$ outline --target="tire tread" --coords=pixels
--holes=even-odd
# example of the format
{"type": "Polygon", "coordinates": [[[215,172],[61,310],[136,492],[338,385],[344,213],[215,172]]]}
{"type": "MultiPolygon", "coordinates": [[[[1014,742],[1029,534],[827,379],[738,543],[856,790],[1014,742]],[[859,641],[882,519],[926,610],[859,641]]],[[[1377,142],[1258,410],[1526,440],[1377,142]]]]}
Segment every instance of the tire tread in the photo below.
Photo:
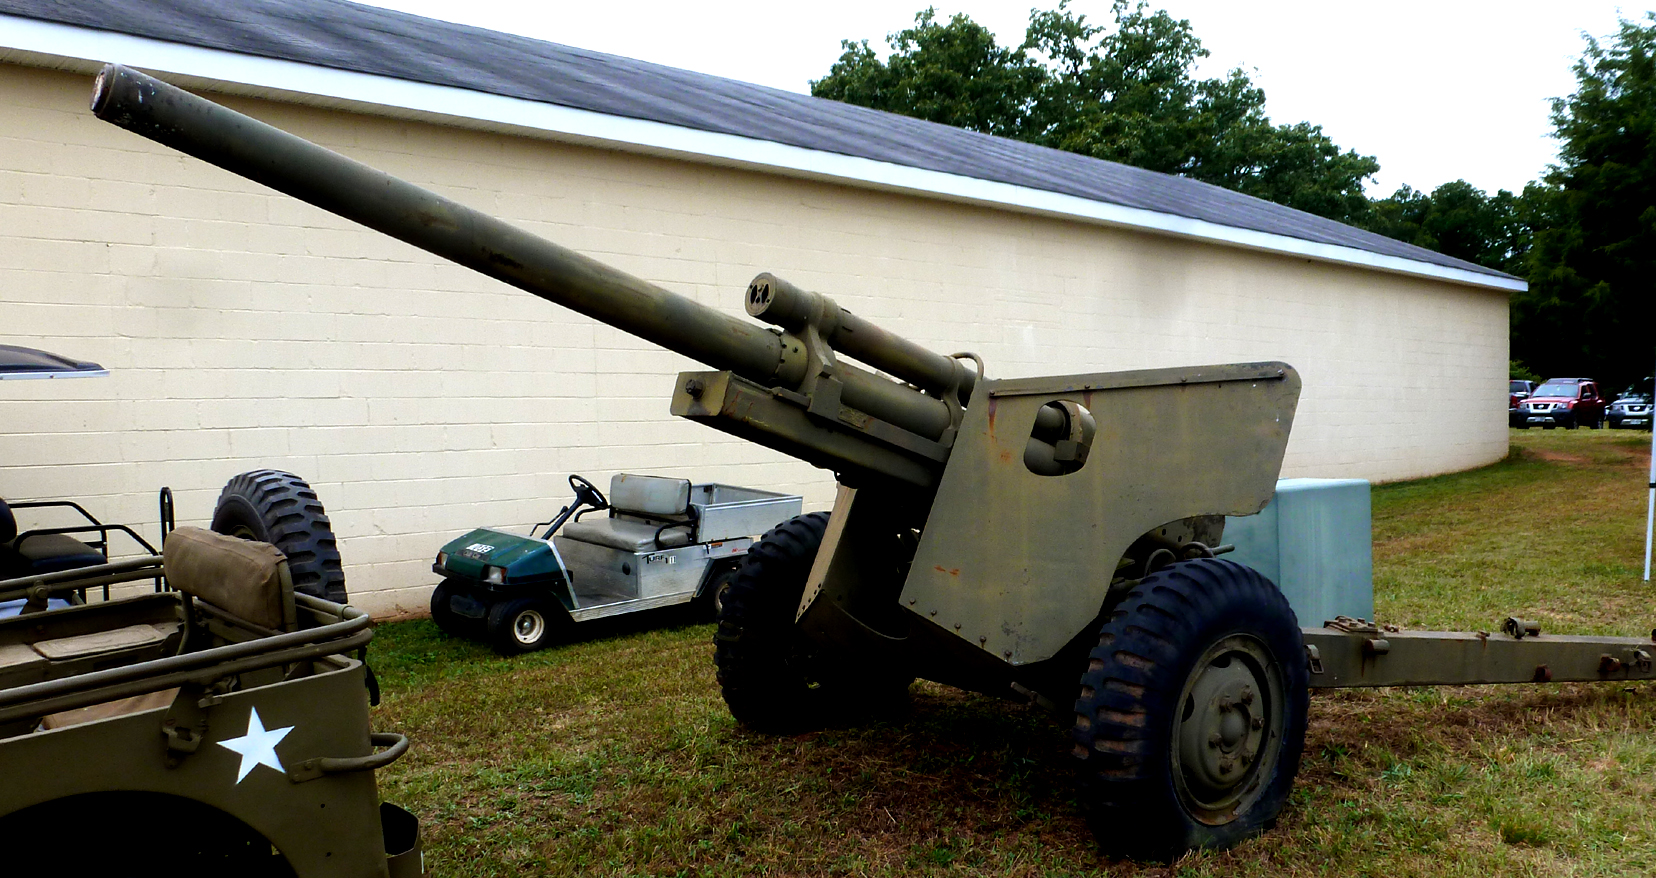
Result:
{"type": "Polygon", "coordinates": [[[1225,848],[1270,826],[1287,795],[1302,749],[1308,693],[1303,644],[1292,610],[1278,589],[1252,569],[1220,558],[1176,563],[1147,577],[1106,620],[1081,681],[1081,695],[1075,703],[1076,722],[1071,731],[1090,820],[1102,847],[1109,852],[1156,859],[1173,857],[1192,847],[1225,848]],[[1274,625],[1269,644],[1283,665],[1287,720],[1272,786],[1251,811],[1220,827],[1199,823],[1185,813],[1174,792],[1164,747],[1171,747],[1171,718],[1189,668],[1182,666],[1196,661],[1193,645],[1211,643],[1210,632],[1224,629],[1228,618],[1247,613],[1274,625]]]}
{"type": "Polygon", "coordinates": [[[211,528],[219,533],[231,533],[241,513],[251,511],[258,520],[259,528],[286,557],[296,591],[342,604],[348,601],[342,564],[330,520],[316,494],[304,480],[289,472],[267,469],[242,473],[231,478],[220,493],[211,528]]]}

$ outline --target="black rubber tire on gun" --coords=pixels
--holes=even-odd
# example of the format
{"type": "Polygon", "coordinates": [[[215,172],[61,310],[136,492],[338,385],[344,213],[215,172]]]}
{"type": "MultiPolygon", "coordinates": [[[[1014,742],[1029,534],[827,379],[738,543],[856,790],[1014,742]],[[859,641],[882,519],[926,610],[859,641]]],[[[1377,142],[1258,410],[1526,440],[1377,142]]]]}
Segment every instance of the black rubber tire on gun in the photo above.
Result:
{"type": "Polygon", "coordinates": [[[1272,826],[1290,791],[1303,748],[1308,702],[1308,670],[1303,638],[1291,608],[1277,587],[1254,570],[1220,558],[1175,563],[1148,576],[1106,620],[1081,681],[1073,734],[1087,813],[1101,847],[1108,853],[1165,861],[1193,848],[1225,849],[1272,826]]]}
{"type": "Polygon", "coordinates": [[[279,470],[259,470],[240,474],[230,479],[217,501],[210,529],[218,533],[272,544],[286,556],[296,591],[344,605],[348,600],[341,560],[329,518],[315,492],[301,477],[279,470]]]}
{"type": "Polygon", "coordinates": [[[759,732],[794,733],[890,711],[906,702],[909,678],[845,674],[846,663],[823,656],[795,628],[795,614],[828,523],[828,513],[818,512],[795,517],[766,533],[748,552],[726,591],[720,606],[715,643],[717,678],[726,704],[737,721],[759,732]]]}

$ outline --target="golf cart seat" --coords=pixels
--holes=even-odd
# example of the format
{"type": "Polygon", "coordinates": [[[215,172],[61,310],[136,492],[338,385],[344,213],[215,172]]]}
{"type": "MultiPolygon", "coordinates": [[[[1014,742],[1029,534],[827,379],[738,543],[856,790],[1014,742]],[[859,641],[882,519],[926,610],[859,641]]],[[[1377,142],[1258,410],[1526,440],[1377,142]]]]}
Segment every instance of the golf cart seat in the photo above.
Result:
{"type": "Polygon", "coordinates": [[[689,480],[621,473],[612,478],[609,493],[610,517],[591,521],[574,521],[564,527],[563,534],[567,538],[635,553],[644,553],[689,545],[693,541],[695,523],[689,502],[691,485],[689,480]]]}
{"type": "Polygon", "coordinates": [[[0,580],[23,577],[103,564],[107,560],[99,550],[66,534],[35,534],[25,533],[19,536],[15,516],[4,500],[0,498],[0,580]]]}

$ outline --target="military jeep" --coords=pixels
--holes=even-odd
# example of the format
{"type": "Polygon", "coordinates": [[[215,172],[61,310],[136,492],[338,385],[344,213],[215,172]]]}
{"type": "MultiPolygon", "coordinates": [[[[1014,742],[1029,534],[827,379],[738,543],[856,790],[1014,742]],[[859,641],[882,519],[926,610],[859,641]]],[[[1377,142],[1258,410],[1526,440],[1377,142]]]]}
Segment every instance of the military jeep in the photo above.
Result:
{"type": "Polygon", "coordinates": [[[295,590],[285,555],[271,545],[182,526],[168,535],[161,554],[0,582],[0,601],[24,599],[21,614],[0,620],[0,835],[9,840],[8,874],[148,874],[157,873],[319,876],[423,875],[417,819],[378,798],[373,772],[403,755],[409,743],[402,735],[370,732],[370,676],[362,660],[372,634],[366,614],[295,590]],[[53,609],[53,598],[107,586],[153,580],[164,574],[167,589],[53,609]]]}

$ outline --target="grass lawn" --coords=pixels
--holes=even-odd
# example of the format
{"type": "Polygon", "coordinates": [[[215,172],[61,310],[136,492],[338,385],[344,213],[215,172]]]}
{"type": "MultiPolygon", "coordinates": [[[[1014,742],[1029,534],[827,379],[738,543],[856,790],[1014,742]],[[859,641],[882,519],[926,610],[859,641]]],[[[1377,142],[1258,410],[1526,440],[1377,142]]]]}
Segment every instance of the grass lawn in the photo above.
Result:
{"type": "MultiPolygon", "coordinates": [[[[1174,864],[1150,866],[1100,858],[1073,800],[1067,726],[1038,711],[929,684],[917,684],[911,715],[889,724],[781,738],[748,733],[729,719],[713,681],[711,626],[681,614],[633,620],[589,633],[586,640],[517,659],[502,660],[478,645],[446,638],[425,620],[380,625],[372,657],[386,694],[374,722],[413,737],[411,753],[379,775],[383,795],[420,815],[433,875],[913,875],[1373,876],[1648,875],[1656,871],[1656,687],[1648,683],[1313,692],[1305,758],[1294,795],[1275,830],[1228,852],[1191,854],[1174,864]]],[[[1648,433],[1514,431],[1511,458],[1478,471],[1375,488],[1374,499],[1376,605],[1383,620],[1417,628],[1493,629],[1507,614],[1542,620],[1545,630],[1648,636],[1656,617],[1641,571],[1648,433]]]]}

